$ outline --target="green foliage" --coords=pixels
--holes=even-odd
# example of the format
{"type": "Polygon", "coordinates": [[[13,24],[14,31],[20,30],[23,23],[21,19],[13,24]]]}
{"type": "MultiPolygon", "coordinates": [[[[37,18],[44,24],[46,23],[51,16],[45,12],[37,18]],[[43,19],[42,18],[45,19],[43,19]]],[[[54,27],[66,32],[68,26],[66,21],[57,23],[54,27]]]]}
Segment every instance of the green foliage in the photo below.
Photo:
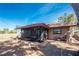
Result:
{"type": "Polygon", "coordinates": [[[16,31],[14,30],[10,30],[9,33],[10,34],[16,33],[16,31]]]}
{"type": "Polygon", "coordinates": [[[16,32],[15,28],[14,30],[10,30],[7,28],[2,29],[4,30],[0,30],[0,34],[15,34],[16,32]]]}
{"type": "Polygon", "coordinates": [[[75,15],[72,13],[73,14],[69,14],[65,13],[64,16],[60,16],[58,19],[58,23],[59,21],[62,25],[63,24],[75,23],[76,21],[75,15]]]}

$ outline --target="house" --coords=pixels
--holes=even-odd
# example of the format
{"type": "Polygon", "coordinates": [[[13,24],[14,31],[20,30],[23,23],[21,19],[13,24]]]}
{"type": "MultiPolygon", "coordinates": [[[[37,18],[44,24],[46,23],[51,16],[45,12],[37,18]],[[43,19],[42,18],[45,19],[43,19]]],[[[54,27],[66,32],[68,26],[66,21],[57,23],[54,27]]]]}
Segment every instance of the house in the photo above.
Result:
{"type": "MultiPolygon", "coordinates": [[[[25,26],[17,27],[17,29],[21,29],[20,35],[21,33],[20,37],[21,35],[21,38],[28,40],[34,40],[35,41],[36,40],[37,41],[41,39],[42,38],[44,38],[40,36],[44,33],[42,32],[46,32],[47,34],[48,30],[48,25],[41,23],[37,23],[39,24],[34,24],[25,26]]],[[[45,37],[45,39],[46,39],[46,38],[45,37]]]]}
{"type": "Polygon", "coordinates": [[[27,39],[26,38],[30,40],[37,40],[35,41],[46,39],[54,39],[58,38],[62,36],[69,31],[76,27],[76,24],[72,24],[74,25],[70,24],[62,25],[59,23],[55,23],[47,25],[43,23],[37,23],[39,24],[34,24],[25,26],[17,27],[17,29],[21,29],[21,33],[19,34],[21,34],[21,38],[25,39],[23,38],[27,39]]]}
{"type": "Polygon", "coordinates": [[[50,39],[56,39],[62,37],[66,34],[67,36],[66,32],[67,34],[67,32],[72,30],[73,31],[76,27],[78,25],[74,24],[67,24],[63,25],[59,23],[53,23],[55,24],[50,24],[49,27],[49,32],[48,30],[49,38],[50,39]]]}

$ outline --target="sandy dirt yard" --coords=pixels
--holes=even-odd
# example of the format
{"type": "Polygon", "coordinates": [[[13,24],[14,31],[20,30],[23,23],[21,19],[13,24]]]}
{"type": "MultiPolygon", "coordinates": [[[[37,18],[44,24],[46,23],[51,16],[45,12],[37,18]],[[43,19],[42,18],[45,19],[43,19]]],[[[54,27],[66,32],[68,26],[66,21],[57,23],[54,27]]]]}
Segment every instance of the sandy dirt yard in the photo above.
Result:
{"type": "Polygon", "coordinates": [[[10,39],[16,38],[17,34],[0,34],[0,42],[3,41],[12,40],[10,39]]]}
{"type": "Polygon", "coordinates": [[[16,36],[15,34],[13,38],[13,35],[10,34],[10,36],[5,35],[7,36],[8,39],[9,37],[9,40],[6,40],[0,41],[0,56],[74,56],[72,55],[77,56],[79,55],[79,45],[69,44],[64,42],[51,40],[47,40],[41,43],[37,42],[26,41],[24,40],[16,39],[15,36],[16,36]]]}

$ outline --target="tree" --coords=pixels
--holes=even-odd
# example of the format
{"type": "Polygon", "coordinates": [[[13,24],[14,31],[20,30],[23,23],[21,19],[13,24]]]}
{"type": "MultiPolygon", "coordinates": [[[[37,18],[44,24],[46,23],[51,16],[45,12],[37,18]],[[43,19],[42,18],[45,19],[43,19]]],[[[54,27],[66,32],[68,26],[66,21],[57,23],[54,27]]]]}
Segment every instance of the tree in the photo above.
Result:
{"type": "Polygon", "coordinates": [[[9,34],[15,34],[17,32],[15,30],[11,30],[10,29],[9,34]]]}
{"type": "Polygon", "coordinates": [[[62,24],[71,24],[72,22],[72,24],[76,22],[76,19],[74,14],[72,13],[73,14],[69,14],[65,13],[64,16],[60,16],[58,19],[58,23],[59,22],[62,24]]]}
{"type": "Polygon", "coordinates": [[[11,30],[7,29],[9,28],[5,28],[2,30],[0,30],[0,34],[15,34],[16,32],[16,30],[15,29],[11,30]]]}
{"type": "MultiPolygon", "coordinates": [[[[68,24],[72,24],[77,23],[77,19],[73,13],[69,14],[65,13],[64,16],[59,17],[58,20],[61,24],[65,25],[68,24]]],[[[73,34],[74,36],[74,30],[77,28],[74,27],[72,27],[69,29],[73,31],[68,33],[71,33],[66,35],[68,36],[65,38],[67,38],[67,42],[70,42],[71,41],[73,34]]]]}
{"type": "Polygon", "coordinates": [[[4,28],[3,31],[4,33],[8,33],[9,31],[9,29],[8,28],[4,28]]]}

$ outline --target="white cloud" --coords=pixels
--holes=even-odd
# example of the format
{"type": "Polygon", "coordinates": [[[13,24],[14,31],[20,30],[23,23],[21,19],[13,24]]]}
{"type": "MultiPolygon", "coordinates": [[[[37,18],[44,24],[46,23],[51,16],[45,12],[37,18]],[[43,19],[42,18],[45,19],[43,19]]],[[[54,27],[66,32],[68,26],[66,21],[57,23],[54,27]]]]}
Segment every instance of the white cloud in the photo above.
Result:
{"type": "Polygon", "coordinates": [[[45,14],[49,12],[50,10],[51,12],[51,10],[55,4],[53,4],[49,3],[51,4],[46,4],[42,7],[38,9],[34,15],[32,15],[32,17],[36,17],[36,16],[40,15],[40,16],[45,14]]]}

